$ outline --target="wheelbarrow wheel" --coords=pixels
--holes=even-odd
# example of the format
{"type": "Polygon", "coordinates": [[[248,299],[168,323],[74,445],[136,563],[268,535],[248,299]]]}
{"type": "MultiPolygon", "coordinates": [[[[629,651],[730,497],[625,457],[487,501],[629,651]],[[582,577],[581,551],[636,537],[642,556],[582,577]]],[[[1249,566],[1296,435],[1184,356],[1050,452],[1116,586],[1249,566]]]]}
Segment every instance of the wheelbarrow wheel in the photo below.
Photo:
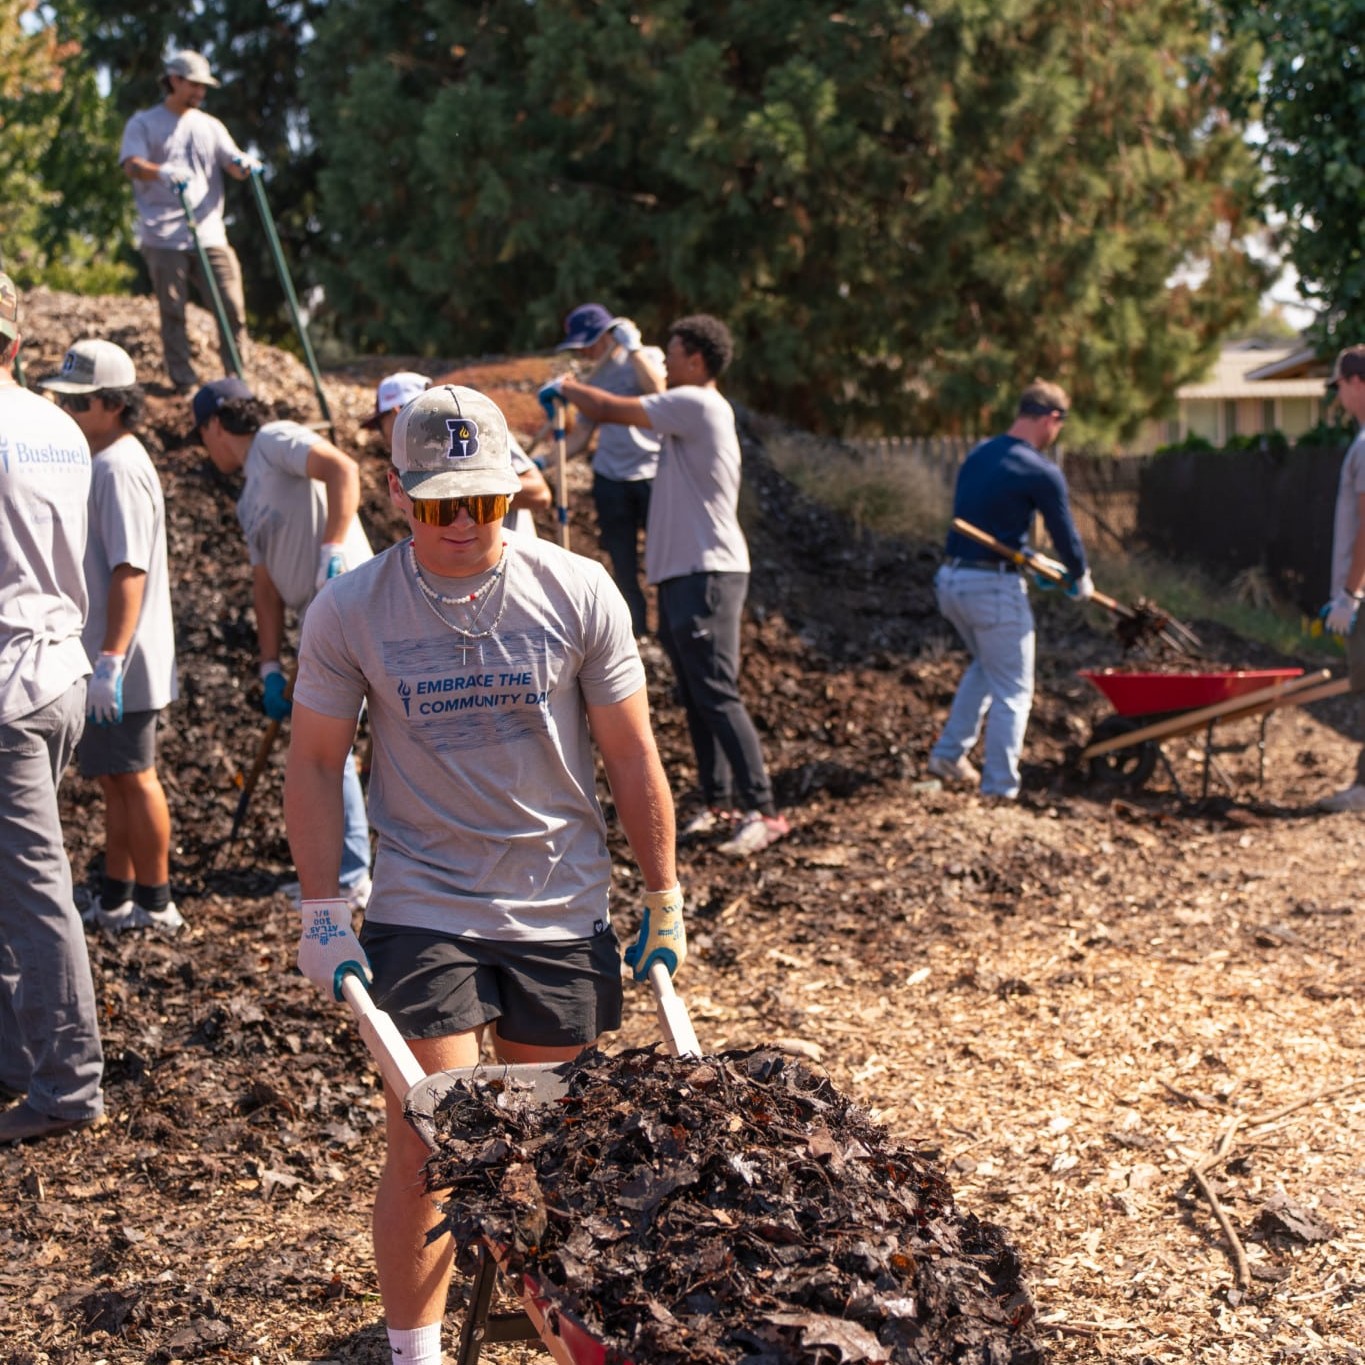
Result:
{"type": "MultiPolygon", "coordinates": [[[[1159,747],[1157,741],[1149,739],[1129,747],[1112,750],[1089,759],[1089,775],[1094,781],[1135,790],[1141,787],[1153,773],[1159,756],[1159,747]]],[[[1115,738],[1140,728],[1150,719],[1111,715],[1095,727],[1090,742],[1096,743],[1115,738]]]]}

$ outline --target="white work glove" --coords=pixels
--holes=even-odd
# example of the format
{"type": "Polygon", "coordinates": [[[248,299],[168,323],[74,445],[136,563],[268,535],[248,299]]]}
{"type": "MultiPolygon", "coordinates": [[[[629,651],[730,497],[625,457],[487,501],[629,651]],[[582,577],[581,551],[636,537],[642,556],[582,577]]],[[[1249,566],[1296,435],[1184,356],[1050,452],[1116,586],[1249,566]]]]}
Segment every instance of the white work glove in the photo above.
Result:
{"type": "Polygon", "coordinates": [[[174,191],[182,191],[188,188],[189,182],[188,173],[185,168],[163,163],[157,169],[157,178],[164,185],[174,191]]]}
{"type": "Polygon", "coordinates": [[[644,893],[644,907],[640,930],[636,940],[625,949],[624,958],[637,982],[645,981],[655,961],[664,963],[671,978],[685,962],[687,954],[685,926],[683,920],[684,900],[680,887],[676,885],[670,890],[644,893]]]}
{"type": "Polygon", "coordinates": [[[343,545],[335,542],[325,542],[320,546],[318,566],[315,581],[315,589],[320,590],[327,581],[346,572],[348,567],[343,545]]]}
{"type": "Polygon", "coordinates": [[[87,715],[89,720],[98,725],[120,723],[123,717],[123,673],[125,656],[121,654],[102,652],[95,665],[94,671],[87,688],[87,715]]]}
{"type": "Polygon", "coordinates": [[[1068,596],[1077,601],[1084,602],[1093,597],[1095,589],[1091,574],[1088,568],[1083,572],[1080,578],[1069,584],[1066,590],[1068,596]]]}
{"type": "Polygon", "coordinates": [[[1360,603],[1353,595],[1343,589],[1327,604],[1322,613],[1326,630],[1340,636],[1348,636],[1353,628],[1360,603]]]}
{"type": "Polygon", "coordinates": [[[351,929],[351,911],[344,898],[301,901],[301,929],[297,958],[298,969],[329,998],[342,999],[341,986],[343,979],[350,971],[360,975],[367,985],[373,981],[372,970],[367,956],[351,929]]]}
{"type": "Polygon", "coordinates": [[[232,158],[234,164],[249,173],[261,172],[263,168],[263,162],[246,152],[232,158]]]}
{"type": "Polygon", "coordinates": [[[640,330],[633,321],[623,318],[619,318],[610,326],[610,332],[614,341],[628,352],[633,353],[639,351],[642,346],[642,338],[640,330]]]}

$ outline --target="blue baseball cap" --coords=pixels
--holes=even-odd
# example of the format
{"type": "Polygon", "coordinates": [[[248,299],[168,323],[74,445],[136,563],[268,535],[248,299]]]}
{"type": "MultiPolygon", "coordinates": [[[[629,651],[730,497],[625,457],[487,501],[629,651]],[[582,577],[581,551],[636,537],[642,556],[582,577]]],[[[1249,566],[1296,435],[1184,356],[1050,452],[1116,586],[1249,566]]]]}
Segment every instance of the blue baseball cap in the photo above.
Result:
{"type": "Polygon", "coordinates": [[[615,320],[614,316],[598,303],[587,303],[572,310],[567,316],[564,324],[566,339],[556,347],[557,351],[586,348],[596,342],[615,320]]]}
{"type": "Polygon", "coordinates": [[[234,399],[251,399],[255,396],[249,386],[241,379],[234,377],[226,377],[211,382],[201,387],[194,396],[192,406],[195,429],[199,428],[219,411],[224,402],[234,399]]]}

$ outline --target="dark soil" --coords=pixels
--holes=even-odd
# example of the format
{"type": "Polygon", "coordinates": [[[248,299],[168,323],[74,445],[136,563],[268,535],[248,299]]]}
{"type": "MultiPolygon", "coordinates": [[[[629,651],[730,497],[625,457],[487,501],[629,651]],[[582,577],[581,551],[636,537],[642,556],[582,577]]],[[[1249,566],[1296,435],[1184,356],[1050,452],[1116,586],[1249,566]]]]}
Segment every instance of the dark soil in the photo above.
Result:
{"type": "MultiPolygon", "coordinates": [[[[704,841],[682,851],[691,955],[678,983],[708,1053],[774,1047],[814,1062],[885,1130],[887,1143],[943,1170],[962,1217],[999,1223],[1018,1252],[1041,1338],[1057,1361],[1356,1361],[1365,1335],[1365,1092],[1365,967],[1355,893],[1365,869],[1365,826],[1357,817],[1317,818],[1311,801],[1352,779],[1352,714],[1345,701],[1279,713],[1268,726],[1262,784],[1253,721],[1215,730],[1219,775],[1201,802],[1201,738],[1173,742],[1147,789],[1093,787],[1067,760],[1109,708],[1075,670],[1122,661],[1108,616],[1040,595],[1039,679],[1021,801],[1003,806],[924,781],[924,762],[964,663],[932,600],[936,546],[870,541],[798,496],[751,445],[743,509],[755,559],[743,683],[794,833],[754,862],[731,862],[704,841]],[[1250,1289],[1236,1288],[1227,1241],[1188,1173],[1232,1123],[1239,1137],[1212,1176],[1253,1270],[1250,1289]],[[1261,1210],[1287,1196],[1338,1234],[1309,1246],[1264,1234],[1261,1210]]],[[[377,1077],[348,1015],[295,972],[296,914],[276,889],[291,873],[279,806],[283,751],[273,753],[237,841],[227,843],[239,787],[262,738],[249,575],[228,487],[188,441],[188,407],[164,388],[152,301],[82,299],[38,292],[25,299],[27,375],[49,373],[76,336],[105,335],[129,349],[153,390],[146,435],[166,487],[183,695],[161,730],[159,767],[172,807],[174,893],[190,927],[176,939],[90,937],[106,1049],[108,1122],[97,1128],[0,1153],[0,1360],[35,1365],[213,1360],[388,1365],[367,1229],[384,1122],[377,1077]]],[[[376,378],[394,368],[456,369],[399,356],[358,363],[325,377],[339,444],[361,461],[367,527],[379,547],[400,531],[383,493],[383,460],[358,423],[371,409],[376,378]]],[[[650,693],[661,750],[683,812],[695,799],[692,754],[665,668],[650,667],[650,693]]],[[[78,885],[97,877],[103,828],[97,789],[68,774],[63,816],[78,885]]],[[[256,347],[253,377],[283,414],[317,420],[311,381],[292,356],[256,347]]],[[[537,423],[532,392],[554,362],[532,358],[478,369],[525,435],[537,423]]],[[[1193,621],[1215,660],[1250,667],[1288,662],[1208,625],[1193,621]]],[[[638,878],[620,836],[613,839],[618,933],[633,935],[638,878]]],[[[617,1049],[657,1039],[649,994],[632,988],[617,1049]]],[[[571,471],[574,548],[596,554],[586,470],[571,471]]],[[[202,374],[213,373],[210,320],[196,310],[191,327],[202,374]]],[[[519,1345],[486,1351],[499,1364],[533,1358],[519,1345]]]]}

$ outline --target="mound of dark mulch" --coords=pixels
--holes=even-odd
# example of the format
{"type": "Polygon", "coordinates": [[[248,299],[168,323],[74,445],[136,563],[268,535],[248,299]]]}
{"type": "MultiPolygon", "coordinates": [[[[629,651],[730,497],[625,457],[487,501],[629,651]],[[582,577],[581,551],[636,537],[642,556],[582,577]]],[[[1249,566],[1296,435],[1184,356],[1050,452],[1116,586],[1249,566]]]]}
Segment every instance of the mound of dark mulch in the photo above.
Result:
{"type": "Polygon", "coordinates": [[[958,1213],[944,1173],[910,1149],[891,1144],[867,1116],[810,1067],[773,1051],[732,1052],[693,1063],[644,1048],[616,1055],[592,1054],[569,1070],[563,1098],[539,1103],[496,1068],[451,1085],[436,1110],[440,1147],[428,1164],[429,1189],[442,1193],[444,1220],[432,1235],[452,1234],[463,1256],[484,1240],[503,1249],[509,1272],[533,1274],[558,1308],[579,1319],[608,1349],[608,1358],[662,1365],[717,1365],[721,1362],[982,1362],[1021,1365],[1042,1359],[1030,1324],[1033,1314],[1016,1255],[996,1227],[958,1213]]]}

